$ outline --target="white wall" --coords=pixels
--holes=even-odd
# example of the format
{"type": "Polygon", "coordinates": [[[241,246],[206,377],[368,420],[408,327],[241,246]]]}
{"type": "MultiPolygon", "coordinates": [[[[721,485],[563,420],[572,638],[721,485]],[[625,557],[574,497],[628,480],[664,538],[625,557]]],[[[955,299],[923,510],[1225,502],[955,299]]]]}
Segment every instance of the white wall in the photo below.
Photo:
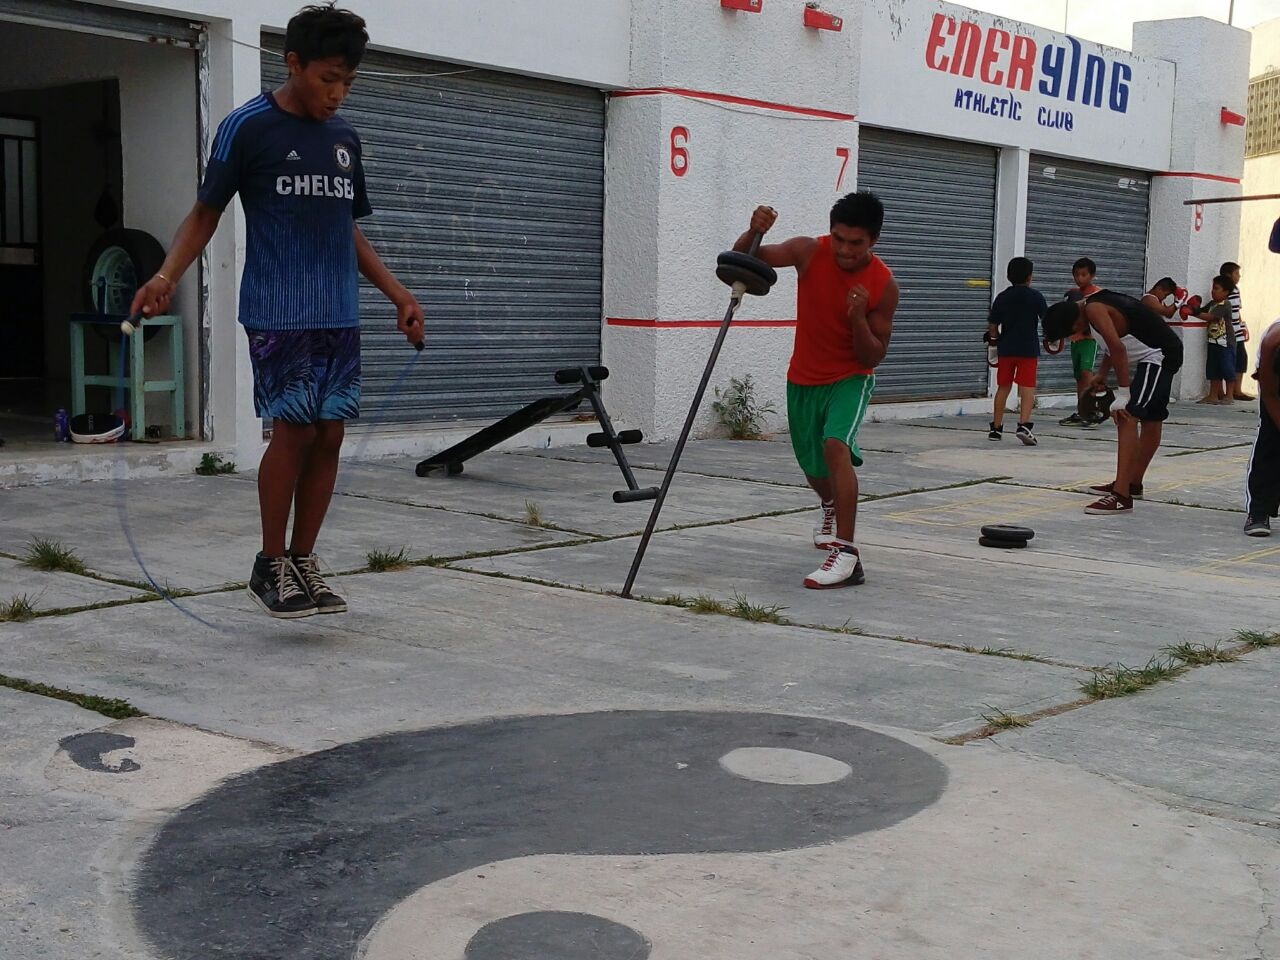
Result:
{"type": "Polygon", "coordinates": [[[861,52],[860,120],[867,124],[984,143],[1022,147],[1058,155],[1145,169],[1167,169],[1171,131],[1174,72],[1171,64],[956,5],[928,0],[867,0],[861,52]],[[990,111],[974,110],[976,94],[990,111]]]}
{"type": "MultiPolygon", "coordinates": [[[[1248,345],[1251,369],[1256,360],[1256,345],[1261,333],[1280,312],[1280,259],[1269,251],[1267,244],[1273,224],[1280,215],[1280,201],[1260,201],[1242,204],[1240,214],[1239,255],[1237,260],[1242,266],[1242,284],[1243,316],[1251,332],[1251,341],[1248,345]]],[[[1250,62],[1250,77],[1255,78],[1280,70],[1280,18],[1259,25],[1253,29],[1253,43],[1250,62]]],[[[1280,193],[1280,152],[1245,160],[1242,190],[1245,195],[1280,193]]]]}
{"type": "MultiPolygon", "coordinates": [[[[196,75],[194,54],[188,50],[5,22],[0,35],[0,90],[27,90],[116,77],[120,86],[121,147],[123,159],[123,225],[149,232],[167,246],[179,221],[193,202],[197,179],[196,75]]],[[[182,283],[173,309],[185,317],[187,420],[194,425],[198,418],[199,358],[196,328],[198,305],[194,274],[182,283]]],[[[49,245],[45,252],[47,260],[57,261],[57,276],[77,277],[88,249],[56,249],[49,245]]],[[[162,335],[149,345],[148,375],[160,378],[169,367],[162,335]]],[[[100,187],[101,154],[96,148],[85,161],[95,201],[100,187]]],[[[157,394],[148,400],[149,422],[169,422],[164,399],[157,394]]],[[[60,190],[58,183],[44,183],[45,192],[60,190]]],[[[48,345],[50,349],[66,349],[64,341],[48,345]]]]}
{"type": "MultiPolygon", "coordinates": [[[[375,47],[412,54],[609,87],[628,85],[631,0],[383,0],[344,3],[365,18],[375,47]]],[[[257,36],[263,28],[283,29],[305,0],[128,0],[97,0],[112,5],[142,9],[204,21],[222,21],[214,28],[225,36],[233,23],[235,37],[257,36]]]]}
{"type": "MultiPolygon", "coordinates": [[[[841,162],[837,147],[856,153],[856,123],[798,112],[664,94],[616,97],[610,103],[606,169],[606,286],[604,355],[612,370],[610,408],[655,439],[679,432],[729,299],[728,289],[714,277],[716,253],[729,248],[746,228],[755,205],[770,204],[781,214],[771,240],[826,233],[841,162]],[[681,176],[672,169],[671,135],[677,127],[687,131],[688,167],[681,176]],[[617,325],[618,320],[647,323],[642,327],[617,325]]],[[[634,83],[637,87],[688,89],[844,115],[855,113],[858,8],[851,2],[824,4],[827,10],[847,16],[843,32],[818,32],[802,26],[800,4],[764,3],[762,13],[735,13],[685,0],[656,0],[634,7],[634,83]]],[[[785,372],[794,331],[795,272],[781,271],[783,277],[768,297],[747,300],[727,341],[711,385],[726,386],[730,378],[752,374],[761,400],[773,402],[779,411],[770,426],[780,426],[785,409],[785,372]],[[752,326],[749,321],[774,321],[774,326],[752,326]]],[[[715,430],[710,390],[696,426],[698,435],[715,430]]],[[[849,163],[841,193],[854,189],[857,164],[849,163]]]]}
{"type": "MultiPolygon", "coordinates": [[[[1155,177],[1152,188],[1148,262],[1157,273],[1167,273],[1204,296],[1222,261],[1236,259],[1240,217],[1240,204],[1205,205],[1197,219],[1196,209],[1183,203],[1196,197],[1239,195],[1243,166],[1244,128],[1221,123],[1222,107],[1244,115],[1246,107],[1250,33],[1206,18],[1187,18],[1134,24],[1134,51],[1174,61],[1177,66],[1173,128],[1179,132],[1172,145],[1169,175],[1155,177]]],[[[1203,394],[1206,344],[1202,327],[1183,326],[1185,362],[1175,393],[1181,400],[1195,399],[1203,394]]]]}

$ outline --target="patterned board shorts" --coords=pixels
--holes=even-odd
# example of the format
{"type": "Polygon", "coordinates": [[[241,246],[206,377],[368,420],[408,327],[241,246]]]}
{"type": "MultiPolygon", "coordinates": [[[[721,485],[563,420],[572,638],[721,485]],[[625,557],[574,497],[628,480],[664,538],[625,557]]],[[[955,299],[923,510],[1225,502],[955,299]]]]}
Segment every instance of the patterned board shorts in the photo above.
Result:
{"type": "Polygon", "coordinates": [[[360,328],[346,328],[273,331],[246,329],[254,378],[255,409],[259,417],[277,419],[294,424],[311,424],[321,420],[350,420],[359,418],[361,387],[360,354],[360,328]]]}

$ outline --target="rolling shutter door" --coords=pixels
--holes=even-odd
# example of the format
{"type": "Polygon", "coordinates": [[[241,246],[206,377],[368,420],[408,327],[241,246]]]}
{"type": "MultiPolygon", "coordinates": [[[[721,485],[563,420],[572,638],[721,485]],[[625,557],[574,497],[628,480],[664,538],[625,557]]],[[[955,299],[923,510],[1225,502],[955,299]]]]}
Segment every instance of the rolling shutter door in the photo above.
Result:
{"type": "Polygon", "coordinates": [[[895,274],[902,293],[887,358],[877,371],[877,401],[982,396],[988,392],[988,373],[981,339],[990,304],[995,219],[996,152],[993,148],[863,127],[859,135],[858,188],[874,191],[886,205],[886,223],[876,251],[895,274]]]}
{"type": "MultiPolygon", "coordinates": [[[[1150,185],[1148,173],[1095,165],[1033,154],[1030,163],[1026,243],[1026,254],[1035,264],[1033,284],[1051,304],[1061,299],[1073,285],[1071,265],[1082,256],[1097,262],[1099,286],[1140,298],[1145,291],[1150,185]]],[[[1038,393],[1075,393],[1068,350],[1056,357],[1041,356],[1038,393]]]]}
{"type": "MultiPolygon", "coordinates": [[[[366,416],[377,423],[496,418],[556,389],[551,374],[560,367],[599,363],[602,295],[604,96],[594,89],[429,61],[369,53],[341,113],[360,134],[373,214],[360,225],[393,273],[418,297],[426,313],[427,350],[422,363],[396,387],[412,352],[394,326],[394,311],[376,289],[361,281],[363,385],[366,416]],[[431,77],[379,76],[385,74],[449,74],[431,77]]],[[[284,68],[277,53],[263,57],[263,85],[270,90],[284,80],[284,68]]],[[[278,36],[265,36],[264,47],[280,47],[278,36]]]]}

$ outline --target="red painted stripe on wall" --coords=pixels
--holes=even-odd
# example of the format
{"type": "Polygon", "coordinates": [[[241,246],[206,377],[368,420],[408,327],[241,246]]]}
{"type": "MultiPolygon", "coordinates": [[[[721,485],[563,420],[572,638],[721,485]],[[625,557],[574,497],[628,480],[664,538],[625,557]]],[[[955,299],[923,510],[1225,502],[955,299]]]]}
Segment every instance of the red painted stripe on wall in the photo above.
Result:
{"type": "Polygon", "coordinates": [[[1173,171],[1168,172],[1161,172],[1153,174],[1154,177],[1191,178],[1234,184],[1239,184],[1242,182],[1240,178],[1236,178],[1217,175],[1193,172],[1173,171]]]}
{"type": "MultiPolygon", "coordinates": [[[[624,318],[609,317],[605,319],[605,323],[610,326],[645,328],[653,329],[660,328],[718,328],[723,320],[705,319],[684,319],[624,318]]],[[[733,327],[778,328],[790,328],[796,326],[796,319],[788,319],[740,320],[734,319],[733,327]]]]}
{"type": "Polygon", "coordinates": [[[687,97],[721,103],[747,106],[833,120],[854,121],[857,115],[742,97],[706,91],[701,91],[683,88],[672,88],[664,87],[629,90],[618,90],[611,93],[611,97],[626,97],[668,95],[687,97]]]}

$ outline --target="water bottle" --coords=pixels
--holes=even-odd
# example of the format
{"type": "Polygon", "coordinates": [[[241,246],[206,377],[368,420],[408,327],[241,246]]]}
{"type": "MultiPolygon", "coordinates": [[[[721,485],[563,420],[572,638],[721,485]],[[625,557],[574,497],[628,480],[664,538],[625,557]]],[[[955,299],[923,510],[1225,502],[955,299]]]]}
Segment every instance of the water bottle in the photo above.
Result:
{"type": "Polygon", "coordinates": [[[54,427],[55,442],[70,442],[70,431],[69,418],[65,409],[60,408],[56,411],[54,427]]]}

